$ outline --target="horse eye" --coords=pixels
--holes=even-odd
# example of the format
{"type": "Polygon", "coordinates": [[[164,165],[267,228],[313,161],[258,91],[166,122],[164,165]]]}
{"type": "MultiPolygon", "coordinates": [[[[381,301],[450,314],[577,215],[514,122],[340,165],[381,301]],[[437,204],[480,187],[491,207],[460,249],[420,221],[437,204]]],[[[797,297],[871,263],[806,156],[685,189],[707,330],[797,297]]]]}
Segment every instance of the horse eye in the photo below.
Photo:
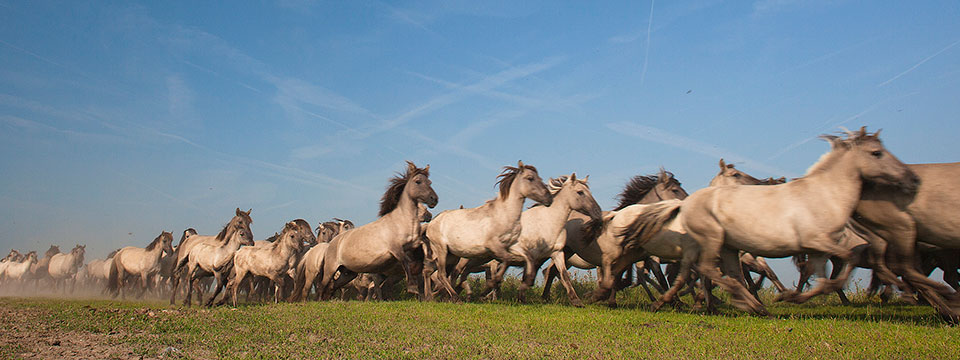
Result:
{"type": "Polygon", "coordinates": [[[736,172],[733,176],[738,178],[741,177],[741,174],[737,173],[736,172]]]}
{"type": "Polygon", "coordinates": [[[581,190],[582,191],[577,191],[577,194],[581,196],[585,195],[583,194],[585,193],[581,190]]]}
{"type": "Polygon", "coordinates": [[[415,184],[416,182],[416,184],[420,184],[423,182],[420,180],[416,180],[415,184]]]}
{"type": "Polygon", "coordinates": [[[882,151],[873,151],[872,153],[871,151],[871,155],[877,158],[881,158],[883,153],[882,151]]]}

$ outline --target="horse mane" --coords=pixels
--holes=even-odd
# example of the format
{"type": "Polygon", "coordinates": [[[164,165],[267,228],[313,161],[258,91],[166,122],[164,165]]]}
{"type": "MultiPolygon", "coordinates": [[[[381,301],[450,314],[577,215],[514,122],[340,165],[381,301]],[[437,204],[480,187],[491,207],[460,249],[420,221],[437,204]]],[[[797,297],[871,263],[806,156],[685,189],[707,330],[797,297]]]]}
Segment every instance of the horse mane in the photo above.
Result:
{"type": "Polygon", "coordinates": [[[187,232],[191,232],[194,234],[198,233],[197,232],[194,228],[189,228],[183,231],[180,241],[177,246],[180,247],[178,246],[182,245],[188,236],[187,235],[186,236],[187,232]]]}
{"type": "Polygon", "coordinates": [[[499,197],[503,199],[507,198],[509,196],[510,188],[516,177],[525,169],[530,170],[534,172],[538,172],[534,166],[524,164],[520,167],[504,166],[500,175],[498,175],[498,180],[495,185],[499,185],[499,197]]]}
{"type": "MultiPolygon", "coordinates": [[[[550,178],[547,184],[548,191],[550,192],[551,196],[556,196],[562,188],[564,183],[566,182],[569,177],[568,175],[562,175],[556,178],[550,178]]],[[[589,189],[589,184],[582,179],[576,179],[576,181],[584,185],[589,189]]],[[[532,208],[545,205],[539,203],[534,203],[528,208],[532,208]]]]}
{"type": "Polygon", "coordinates": [[[265,241],[269,242],[270,243],[275,243],[280,234],[275,232],[275,234],[265,239],[265,241]]]}
{"type": "Polygon", "coordinates": [[[837,155],[842,153],[849,149],[855,145],[859,145],[865,142],[874,141],[879,142],[879,136],[880,130],[871,134],[866,131],[866,127],[864,126],[857,131],[853,131],[845,130],[846,139],[839,136],[827,134],[820,135],[819,138],[827,140],[831,145],[831,150],[823,154],[814,164],[809,167],[804,176],[805,177],[822,170],[826,168],[835,161],[839,157],[837,155]]]}
{"type": "Polygon", "coordinates": [[[145,248],[146,251],[151,251],[155,249],[158,244],[160,244],[160,242],[163,237],[163,233],[162,233],[157,237],[146,247],[145,248]]]}
{"type": "Polygon", "coordinates": [[[215,239],[221,242],[226,242],[227,240],[226,235],[231,232],[231,226],[235,221],[238,216],[242,216],[248,223],[252,222],[248,214],[238,210],[238,215],[231,219],[218,234],[215,239]]]}
{"type": "Polygon", "coordinates": [[[618,211],[626,207],[637,203],[653,189],[662,179],[666,179],[665,182],[680,182],[675,179],[674,174],[661,168],[659,173],[655,175],[637,175],[631,178],[626,184],[624,189],[616,198],[619,202],[614,211],[618,211]]]}
{"type": "Polygon", "coordinates": [[[422,174],[429,177],[429,170],[426,168],[418,168],[411,162],[407,160],[408,168],[405,173],[397,173],[394,177],[389,180],[389,184],[386,191],[381,198],[380,207],[378,217],[381,217],[393,211],[398,206],[406,184],[408,181],[417,175],[422,174]]]}
{"type": "Polygon", "coordinates": [[[321,227],[326,228],[330,227],[329,228],[337,230],[339,229],[340,223],[335,221],[326,221],[328,222],[324,222],[319,226],[321,227]]]}
{"type": "Polygon", "coordinates": [[[49,249],[46,252],[44,256],[46,257],[50,257],[53,255],[61,253],[61,252],[58,246],[51,245],[49,249]]]}
{"type": "Polygon", "coordinates": [[[332,218],[336,221],[335,226],[340,227],[341,225],[346,228],[351,229],[355,228],[355,225],[349,220],[336,218],[332,218]]]}

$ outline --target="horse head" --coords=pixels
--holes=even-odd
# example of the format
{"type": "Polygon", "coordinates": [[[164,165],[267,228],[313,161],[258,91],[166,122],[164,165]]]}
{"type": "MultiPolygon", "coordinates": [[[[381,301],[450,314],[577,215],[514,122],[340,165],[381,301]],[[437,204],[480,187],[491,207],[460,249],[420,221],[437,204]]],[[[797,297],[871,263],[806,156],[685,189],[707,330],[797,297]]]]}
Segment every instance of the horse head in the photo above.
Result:
{"type": "Polygon", "coordinates": [[[534,166],[525,164],[520,160],[517,167],[505,166],[503,171],[498,177],[498,182],[500,189],[500,197],[506,199],[512,192],[516,191],[520,196],[548,206],[552,203],[552,196],[544,183],[540,177],[537,170],[534,166]]]}
{"type": "Polygon", "coordinates": [[[879,137],[880,130],[872,134],[867,133],[865,125],[858,131],[847,131],[847,138],[830,135],[820,136],[831,143],[831,150],[829,154],[841,152],[851,156],[853,164],[864,180],[875,183],[894,186],[908,192],[914,192],[920,185],[920,178],[896,157],[884,147],[879,137]]]}

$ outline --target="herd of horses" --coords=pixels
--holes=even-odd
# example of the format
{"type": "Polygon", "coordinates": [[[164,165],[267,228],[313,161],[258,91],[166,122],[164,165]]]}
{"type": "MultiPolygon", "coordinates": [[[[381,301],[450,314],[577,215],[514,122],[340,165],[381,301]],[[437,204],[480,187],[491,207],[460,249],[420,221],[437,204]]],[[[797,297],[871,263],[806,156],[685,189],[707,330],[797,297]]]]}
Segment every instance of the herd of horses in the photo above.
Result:
{"type": "Polygon", "coordinates": [[[145,247],[127,246],[84,266],[82,245],[63,255],[54,246],[39,260],[35,251],[24,255],[14,250],[0,262],[0,286],[22,286],[29,281],[48,281],[56,286],[80,279],[98,284],[113,296],[141,296],[152,291],[192,304],[237,303],[240,293],[277,302],[325,299],[352,291],[365,298],[384,298],[382,289],[399,283],[422,300],[444,299],[455,302],[474,295],[467,280],[470,274],[485,272],[486,281],[479,296],[496,298],[508,266],[523,268],[518,298],[521,303],[545,262],[543,298],[549,298],[552,281],[559,279],[572,306],[584,306],[572,283],[569,268],[597,269],[598,284],[591,299],[616,306],[615,292],[632,284],[634,271],[656,310],[666,304],[681,306],[680,295],[692,293],[697,306],[715,312],[718,298],[711,294],[716,285],[729,293],[731,305],[754,314],[768,313],[756,294],[764,279],[770,279],[780,294],[778,300],[800,303],[820,294],[837,292],[846,303],[842,289],[855,266],[873,270],[870,290],[898,288],[904,300],[928,302],[947,321],[960,323],[960,213],[960,163],[905,165],[883,146],[878,135],[863,128],[841,136],[823,135],[831,147],[800,179],[757,179],[720,160],[720,171],[707,187],[688,195],[674,175],[662,169],[658,174],[631,178],[618,198],[619,204],[612,211],[603,211],[591,194],[587,177],[580,178],[574,173],[543,181],[534,166],[518,162],[517,167],[506,166],[498,177],[496,197],[477,207],[446,210],[433,217],[429,210],[438,204],[438,196],[431,186],[429,165],[421,169],[409,161],[406,170],[390,179],[375,221],[358,227],[342,219],[321,223],[315,230],[303,219],[292,220],[267,240],[253,241],[251,211],[237,211],[217,235],[200,235],[193,229],[186,229],[175,247],[172,234],[164,231],[145,247]],[[765,258],[793,257],[802,276],[797,289],[787,289],[766,264],[765,258]],[[944,283],[928,278],[934,268],[942,269],[944,283]],[[817,276],[816,286],[803,290],[809,278],[817,276]],[[536,203],[525,210],[525,199],[536,203]],[[833,264],[830,275],[826,270],[827,261],[833,264]]]}

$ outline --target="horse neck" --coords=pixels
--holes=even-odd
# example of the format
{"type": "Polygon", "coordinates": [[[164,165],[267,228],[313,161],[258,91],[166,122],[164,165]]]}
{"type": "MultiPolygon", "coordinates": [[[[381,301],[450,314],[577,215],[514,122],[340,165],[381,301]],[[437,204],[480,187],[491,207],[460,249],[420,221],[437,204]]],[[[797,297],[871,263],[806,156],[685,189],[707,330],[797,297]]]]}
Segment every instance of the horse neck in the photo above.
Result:
{"type": "Polygon", "coordinates": [[[511,222],[519,220],[523,209],[525,197],[521,195],[519,189],[517,189],[520,179],[516,179],[512,185],[507,197],[503,198],[499,196],[491,202],[491,208],[494,210],[492,216],[504,222],[511,222]]]}
{"type": "Polygon", "coordinates": [[[543,211],[549,214],[543,218],[545,227],[550,233],[559,233],[564,227],[573,211],[571,202],[572,201],[571,197],[566,189],[561,189],[553,199],[551,206],[543,206],[543,211]]]}
{"type": "MultiPolygon", "coordinates": [[[[821,204],[836,204],[837,216],[845,222],[853,212],[859,202],[863,181],[860,173],[853,164],[852,152],[848,150],[841,154],[835,154],[836,158],[826,159],[827,163],[819,167],[817,171],[803,178],[811,188],[809,192],[810,196],[818,197],[821,204]]],[[[829,206],[822,210],[831,210],[829,206]]]]}
{"type": "Polygon", "coordinates": [[[412,233],[419,233],[420,227],[418,212],[417,202],[404,191],[395,209],[383,217],[391,221],[395,221],[402,224],[409,225],[403,228],[409,228],[412,233]]]}

